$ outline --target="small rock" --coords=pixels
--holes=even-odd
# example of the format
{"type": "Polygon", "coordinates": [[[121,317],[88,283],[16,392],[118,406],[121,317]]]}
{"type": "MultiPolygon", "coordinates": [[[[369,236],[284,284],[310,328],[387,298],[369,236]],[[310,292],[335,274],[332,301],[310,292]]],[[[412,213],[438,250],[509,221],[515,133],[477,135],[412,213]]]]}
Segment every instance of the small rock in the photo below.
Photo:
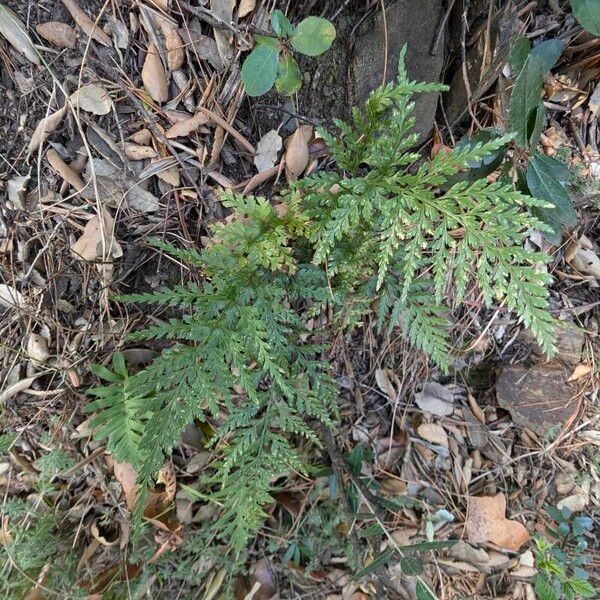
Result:
{"type": "Polygon", "coordinates": [[[554,365],[537,365],[530,368],[522,366],[509,366],[504,368],[496,383],[496,392],[498,404],[503,408],[509,411],[514,422],[533,431],[539,435],[544,436],[552,429],[559,426],[576,413],[578,406],[573,389],[567,382],[570,372],[561,367],[554,365]]]}
{"type": "Polygon", "coordinates": [[[565,496],[573,490],[575,486],[575,482],[572,476],[567,473],[561,472],[556,475],[554,482],[557,495],[561,496],[565,496]]]}
{"type": "Polygon", "coordinates": [[[528,550],[521,555],[519,561],[520,565],[524,567],[534,567],[535,563],[535,559],[531,550],[528,550]]]}
{"type": "Polygon", "coordinates": [[[470,563],[487,563],[489,560],[489,555],[485,550],[481,549],[475,548],[462,540],[460,540],[449,550],[449,555],[453,558],[470,563]]]}
{"type": "Polygon", "coordinates": [[[561,500],[557,503],[557,509],[567,508],[573,512],[581,512],[586,508],[589,501],[589,495],[582,493],[576,493],[565,498],[561,500]]]}

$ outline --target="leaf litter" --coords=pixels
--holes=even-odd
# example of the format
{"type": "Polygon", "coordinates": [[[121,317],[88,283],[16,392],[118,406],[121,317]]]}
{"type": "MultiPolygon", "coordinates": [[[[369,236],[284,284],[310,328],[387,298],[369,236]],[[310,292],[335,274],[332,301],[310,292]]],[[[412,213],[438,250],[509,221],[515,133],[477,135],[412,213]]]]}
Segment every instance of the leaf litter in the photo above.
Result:
{"type": "MultiPolygon", "coordinates": [[[[35,493],[40,473],[28,466],[50,450],[65,449],[81,466],[61,481],[61,502],[70,507],[64,523],[83,524],[75,544],[84,568],[95,574],[99,591],[113,578],[129,577],[134,585],[140,569],[121,565],[129,539],[117,517],[110,519],[119,536],[110,537],[100,519],[133,509],[133,474],[103,458],[103,447],[94,447],[80,411],[82,393],[92,382],[88,364],[103,361],[124,343],[125,334],[148,320],[169,318],[168,312],[122,311],[108,298],[114,294],[158,289],[172,280],[197,281],[199,277],[149,250],[144,242],[151,237],[180,240],[190,249],[202,244],[209,225],[226,217],[215,178],[243,191],[278,194],[281,173],[292,182],[328,162],[312,126],[266,119],[248,103],[239,87],[244,26],[266,27],[266,7],[250,0],[203,3],[210,16],[218,16],[232,27],[219,27],[169,2],[138,2],[122,10],[102,10],[102,4],[61,0],[67,11],[27,15],[20,8],[2,31],[15,83],[11,91],[27,109],[11,123],[7,156],[16,169],[5,178],[11,220],[0,219],[0,255],[6,268],[0,287],[0,312],[5,340],[20,353],[2,353],[3,384],[0,397],[10,431],[27,430],[27,439],[18,436],[7,459],[10,478],[0,469],[0,489],[6,498],[35,493]],[[50,62],[65,94],[43,70],[32,70],[39,53],[50,62]],[[47,417],[50,411],[60,419],[60,428],[47,417]],[[67,75],[74,64],[82,80],[67,75]],[[80,504],[91,499],[85,515],[80,504]],[[40,38],[53,47],[37,46],[40,38]]],[[[531,574],[524,576],[521,568],[535,569],[527,553],[531,534],[553,525],[543,506],[553,504],[584,512],[599,502],[600,487],[595,479],[581,481],[576,474],[591,472],[590,460],[581,446],[598,447],[596,346],[598,323],[597,296],[598,212],[586,193],[577,204],[578,222],[563,256],[558,250],[553,293],[561,320],[576,322],[587,333],[577,359],[565,348],[565,376],[576,411],[549,438],[510,415],[516,408],[498,398],[497,379],[509,372],[511,389],[522,389],[521,376],[556,368],[538,361],[535,351],[503,311],[493,319],[476,311],[477,297],[464,306],[464,328],[481,336],[480,345],[467,357],[468,367],[447,379],[397,338],[385,352],[364,340],[376,338],[366,323],[363,340],[340,340],[338,362],[343,426],[335,436],[340,449],[364,451],[357,473],[400,507],[385,513],[383,526],[402,546],[431,540],[466,539],[424,561],[427,585],[452,597],[476,596],[485,584],[497,598],[509,593],[532,598],[531,574]],[[527,357],[527,368],[510,371],[527,357]],[[555,476],[557,464],[565,477],[555,476]]],[[[331,597],[378,597],[373,587],[349,584],[352,531],[369,534],[375,525],[370,497],[355,493],[356,515],[353,520],[342,514],[316,552],[325,558],[306,573],[303,555],[298,569],[293,553],[329,526],[315,510],[341,498],[329,474],[285,480],[280,498],[267,508],[270,526],[281,526],[282,547],[272,551],[266,534],[246,566],[250,577],[238,583],[244,597],[271,597],[284,588],[331,592],[331,597]]],[[[544,93],[552,118],[540,139],[545,156],[562,156],[590,189],[600,174],[600,159],[594,146],[599,87],[591,59],[571,41],[571,59],[548,75],[544,93]]],[[[193,486],[212,457],[201,434],[192,446],[184,442],[151,494],[148,517],[156,556],[149,569],[166,553],[172,561],[214,513],[188,491],[180,508],[183,486],[193,486]]],[[[207,560],[198,567],[205,595],[216,597],[224,590],[225,571],[207,560]]],[[[528,28],[538,32],[563,16],[529,12],[528,28]]],[[[363,559],[380,555],[389,539],[375,538],[363,559]]],[[[353,477],[345,471],[342,483],[352,491],[353,477]]],[[[156,593],[156,582],[149,578],[148,593],[156,593]]],[[[293,16],[305,17],[299,4],[293,16]]]]}

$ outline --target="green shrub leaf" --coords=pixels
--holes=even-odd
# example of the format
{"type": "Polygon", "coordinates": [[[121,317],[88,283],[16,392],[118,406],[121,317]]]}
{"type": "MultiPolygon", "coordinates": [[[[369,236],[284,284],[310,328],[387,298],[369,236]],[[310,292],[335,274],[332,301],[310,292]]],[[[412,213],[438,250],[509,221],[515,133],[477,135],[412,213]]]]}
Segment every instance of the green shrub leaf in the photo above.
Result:
{"type": "Polygon", "coordinates": [[[438,600],[435,594],[423,581],[419,579],[416,584],[416,594],[417,600],[438,600]]]}
{"type": "Polygon", "coordinates": [[[558,600],[558,596],[551,583],[547,576],[543,575],[539,575],[535,581],[535,590],[539,600],[558,600]]]}
{"type": "Polygon", "coordinates": [[[246,59],[242,67],[241,75],[245,90],[248,95],[254,97],[263,95],[271,89],[277,77],[277,67],[279,55],[278,49],[270,44],[264,43],[258,45],[250,54],[246,59]]]}
{"type": "Polygon", "coordinates": [[[520,73],[524,66],[531,49],[531,41],[526,37],[524,36],[517,39],[510,51],[509,60],[513,72],[516,76],[520,73]]]}
{"type": "Polygon", "coordinates": [[[271,24],[274,31],[278,36],[283,37],[288,37],[292,35],[294,29],[291,23],[285,14],[281,10],[277,9],[272,12],[271,17],[271,24]]]}
{"type": "MultiPolygon", "coordinates": [[[[517,143],[523,147],[536,147],[545,119],[545,110],[541,98],[542,87],[544,74],[554,65],[561,55],[564,45],[560,40],[554,39],[540,43],[529,53],[518,75],[511,97],[509,111],[509,125],[511,130],[517,134],[517,143]]],[[[522,57],[522,49],[516,51],[514,58],[516,65],[520,64],[522,57]]]]}
{"type": "Polygon", "coordinates": [[[336,31],[334,26],[329,20],[318,17],[312,16],[303,20],[296,28],[290,39],[292,46],[299,52],[308,56],[317,56],[327,51],[331,46],[336,36],[336,31]]]}
{"type": "Polygon", "coordinates": [[[572,9],[575,16],[581,25],[588,31],[596,36],[600,36],[600,2],[597,0],[572,0],[572,9]]]}
{"type": "Polygon", "coordinates": [[[403,575],[408,576],[416,576],[421,575],[424,571],[424,566],[422,560],[416,557],[408,556],[401,559],[400,563],[403,575]]]}
{"type": "Polygon", "coordinates": [[[563,175],[561,169],[557,169],[557,161],[543,155],[535,154],[531,158],[526,173],[526,181],[532,196],[545,200],[553,204],[553,208],[536,208],[537,216],[553,229],[553,234],[545,234],[548,239],[554,243],[560,243],[560,232],[563,226],[572,226],[576,225],[578,218],[577,214],[572,205],[569,195],[560,180],[563,175]]]}
{"type": "Polygon", "coordinates": [[[275,84],[277,91],[283,95],[290,95],[298,91],[302,84],[302,76],[298,65],[295,59],[290,55],[281,59],[278,64],[278,75],[275,84]]]}

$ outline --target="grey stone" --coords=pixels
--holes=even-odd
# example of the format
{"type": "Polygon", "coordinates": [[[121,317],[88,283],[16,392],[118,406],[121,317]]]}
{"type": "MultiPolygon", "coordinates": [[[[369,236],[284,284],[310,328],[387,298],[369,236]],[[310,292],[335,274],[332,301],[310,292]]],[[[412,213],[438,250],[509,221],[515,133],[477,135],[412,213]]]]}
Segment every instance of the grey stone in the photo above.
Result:
{"type": "MultiPolygon", "coordinates": [[[[397,77],[399,56],[404,43],[408,46],[406,60],[407,70],[410,78],[417,81],[439,82],[444,60],[444,41],[443,36],[433,57],[430,52],[435,39],[443,12],[443,0],[422,0],[417,3],[413,0],[400,0],[387,7],[386,14],[388,41],[388,48],[386,81],[392,81],[397,77]]],[[[371,91],[382,84],[385,61],[385,33],[383,15],[379,12],[375,17],[367,21],[359,28],[350,67],[351,99],[353,104],[360,105],[364,102],[371,91]]],[[[439,94],[418,94],[415,100],[416,131],[422,136],[427,136],[433,127],[439,94]]]]}

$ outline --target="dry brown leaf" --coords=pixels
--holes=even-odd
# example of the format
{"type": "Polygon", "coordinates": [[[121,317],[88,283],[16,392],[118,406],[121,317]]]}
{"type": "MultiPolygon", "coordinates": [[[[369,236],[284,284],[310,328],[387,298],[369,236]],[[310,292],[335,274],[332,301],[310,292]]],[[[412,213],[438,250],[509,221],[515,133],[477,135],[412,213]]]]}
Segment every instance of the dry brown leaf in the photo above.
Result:
{"type": "Polygon", "coordinates": [[[256,0],[240,0],[237,13],[238,14],[238,18],[242,18],[249,14],[249,13],[253,11],[256,5],[256,0]]]}
{"type": "Polygon", "coordinates": [[[104,115],[109,113],[112,107],[112,101],[106,89],[102,86],[98,84],[93,83],[81,87],[69,97],[74,107],[79,108],[96,115],[104,115]]]}
{"type": "Polygon", "coordinates": [[[36,26],[37,33],[44,39],[57,47],[73,49],[76,47],[77,37],[75,30],[66,23],[55,21],[51,21],[49,22],[41,23],[36,26]]]}
{"type": "Polygon", "coordinates": [[[64,162],[57,152],[51,148],[46,152],[46,157],[51,167],[69,184],[78,191],[85,189],[85,183],[77,173],[76,171],[71,168],[68,164],[64,162]]]}
{"type": "Polygon", "coordinates": [[[138,144],[131,142],[125,142],[124,145],[125,155],[131,160],[141,160],[145,159],[154,158],[158,155],[152,147],[138,144]]]}
{"type": "Polygon", "coordinates": [[[31,333],[28,338],[27,343],[27,356],[35,362],[35,363],[42,364],[46,362],[50,356],[48,349],[46,340],[40,335],[35,333],[31,333]]]}
{"type": "Polygon", "coordinates": [[[242,194],[244,196],[252,191],[257,187],[272,177],[278,174],[282,166],[280,162],[278,164],[267,170],[257,174],[248,181],[243,189],[242,194]]]}
{"type": "Polygon", "coordinates": [[[151,143],[152,137],[150,130],[143,128],[131,135],[130,139],[137,144],[145,146],[151,143]]]}
{"type": "Polygon", "coordinates": [[[271,169],[277,161],[278,156],[283,144],[281,137],[277,131],[278,130],[271,130],[262,137],[257,145],[256,152],[254,159],[254,163],[260,173],[271,169]]]}
{"type": "Polygon", "coordinates": [[[176,27],[171,26],[169,23],[163,20],[161,23],[162,32],[165,39],[165,44],[167,51],[167,56],[168,66],[170,70],[176,70],[181,68],[184,62],[185,57],[183,40],[181,38],[176,27]]]}
{"type": "Polygon", "coordinates": [[[570,264],[578,271],[584,274],[600,279],[600,259],[592,249],[586,249],[582,248],[577,251],[570,264]]]}
{"type": "Polygon", "coordinates": [[[477,544],[492,543],[502,548],[514,551],[518,551],[530,538],[529,534],[524,526],[517,521],[510,520],[505,517],[506,507],[506,497],[500,493],[495,496],[470,497],[469,501],[466,524],[467,537],[470,543],[477,544]]]}
{"type": "Polygon", "coordinates": [[[13,384],[9,386],[0,393],[0,405],[2,405],[8,400],[20,392],[28,390],[35,381],[35,377],[30,377],[18,381],[13,384]]]}
{"type": "Polygon", "coordinates": [[[391,382],[390,376],[393,375],[393,371],[387,369],[383,369],[377,368],[375,374],[376,382],[379,388],[390,400],[395,401],[397,398],[397,392],[391,382]]]}
{"type": "MultiPolygon", "coordinates": [[[[217,44],[218,50],[224,64],[229,64],[234,57],[235,53],[232,43],[233,37],[230,31],[214,28],[214,34],[215,40],[217,44]]],[[[215,16],[227,23],[231,23],[233,19],[233,11],[237,0],[210,0],[210,9],[215,16]]]]}
{"type": "Polygon", "coordinates": [[[36,65],[40,65],[40,59],[30,39],[25,25],[12,10],[0,3],[0,34],[20,53],[31,62],[36,65]]]}
{"type": "Polygon", "coordinates": [[[40,146],[53,131],[57,128],[65,114],[67,109],[66,103],[64,106],[48,116],[40,120],[33,134],[29,143],[27,153],[30,154],[38,149],[40,146]]]}
{"type": "Polygon", "coordinates": [[[3,283],[0,283],[0,306],[7,308],[24,308],[26,304],[24,296],[17,290],[13,287],[3,283]]]}
{"type": "Polygon", "coordinates": [[[158,51],[154,45],[150,43],[146,56],[142,70],[142,80],[146,89],[152,98],[157,102],[163,103],[168,101],[168,82],[164,67],[158,51]]]}
{"type": "Polygon", "coordinates": [[[442,385],[436,382],[429,382],[424,384],[422,391],[415,395],[415,403],[424,411],[437,416],[447,416],[453,413],[454,407],[454,395],[453,391],[442,385]]]}
{"type": "Polygon", "coordinates": [[[203,125],[209,122],[209,118],[204,114],[200,112],[191,117],[173,125],[172,127],[165,132],[165,136],[169,139],[180,137],[185,137],[203,125]]]}
{"type": "Polygon", "coordinates": [[[129,463],[121,463],[114,461],[113,469],[115,477],[122,487],[125,498],[126,504],[129,510],[133,511],[136,503],[137,490],[137,486],[136,482],[137,478],[137,474],[133,468],[129,463]]]}
{"type": "Polygon", "coordinates": [[[432,423],[423,423],[418,427],[417,432],[420,437],[433,444],[448,448],[449,443],[448,441],[448,437],[444,429],[441,425],[432,423]]]}
{"type": "Polygon", "coordinates": [[[28,183],[30,179],[30,176],[15,176],[8,181],[7,185],[8,199],[9,201],[15,209],[26,210],[26,192],[28,183]]]}
{"type": "Polygon", "coordinates": [[[261,559],[250,567],[250,584],[253,589],[255,585],[258,584],[256,593],[253,594],[253,600],[269,600],[275,597],[277,590],[277,586],[273,570],[267,558],[261,559]]]}
{"type": "Polygon", "coordinates": [[[110,37],[79,7],[74,0],[62,0],[63,5],[66,7],[76,23],[88,36],[107,47],[111,47],[112,45],[110,37]]]}
{"type": "Polygon", "coordinates": [[[294,181],[300,177],[304,171],[308,163],[309,155],[308,145],[301,129],[299,127],[287,140],[285,157],[286,175],[288,181],[294,181]]]}
{"type": "Polygon", "coordinates": [[[574,381],[586,376],[594,370],[590,365],[581,364],[576,366],[571,375],[567,380],[567,382],[574,381]]]}
{"type": "Polygon", "coordinates": [[[114,222],[110,214],[106,208],[102,208],[102,224],[98,215],[96,215],[86,224],[82,236],[72,245],[72,251],[75,257],[80,260],[93,261],[98,259],[119,258],[123,253],[121,248],[114,236],[114,222]]]}

